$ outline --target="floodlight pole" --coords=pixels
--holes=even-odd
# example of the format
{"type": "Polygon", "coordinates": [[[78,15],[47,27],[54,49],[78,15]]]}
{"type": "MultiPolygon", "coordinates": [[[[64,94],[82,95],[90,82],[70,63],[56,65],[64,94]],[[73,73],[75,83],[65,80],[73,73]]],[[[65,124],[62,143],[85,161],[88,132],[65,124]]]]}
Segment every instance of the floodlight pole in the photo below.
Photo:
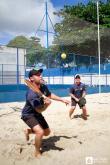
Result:
{"type": "MultiPolygon", "coordinates": [[[[48,37],[48,8],[47,8],[47,1],[45,2],[45,9],[46,9],[45,14],[46,15],[46,49],[47,49],[47,53],[48,53],[48,69],[49,69],[49,53],[48,53],[48,48],[49,48],[49,37],[48,37]]],[[[49,76],[48,76],[48,84],[50,84],[50,74],[49,74],[49,76]]],[[[49,72],[50,73],[50,72],[49,72]]]]}
{"type": "Polygon", "coordinates": [[[98,75],[99,81],[99,93],[101,93],[101,84],[100,80],[101,76],[100,78],[101,73],[100,62],[101,61],[100,58],[100,35],[99,22],[99,1],[97,0],[97,23],[98,37],[98,56],[99,70],[99,77],[98,75]]]}
{"type": "Polygon", "coordinates": [[[17,65],[17,69],[16,71],[17,75],[16,73],[17,79],[17,85],[19,85],[19,48],[17,48],[17,56],[16,60],[17,64],[15,65],[17,65]]]}
{"type": "Polygon", "coordinates": [[[49,46],[48,37],[48,14],[47,1],[45,2],[46,10],[46,37],[47,35],[46,40],[47,40],[46,45],[47,50],[49,46]]]}
{"type": "MultiPolygon", "coordinates": [[[[49,33],[53,34],[56,34],[52,32],[49,32],[48,25],[48,18],[54,30],[54,27],[51,20],[49,14],[48,13],[48,9],[47,0],[45,3],[45,13],[41,22],[35,34],[36,35],[38,31],[46,32],[46,47],[48,55],[48,69],[49,67],[49,55],[48,51],[49,47],[49,33]],[[40,30],[41,25],[44,19],[46,20],[46,25],[45,23],[46,29],[47,30],[40,30]]],[[[48,82],[50,82],[49,75],[48,77],[48,82]]]]}

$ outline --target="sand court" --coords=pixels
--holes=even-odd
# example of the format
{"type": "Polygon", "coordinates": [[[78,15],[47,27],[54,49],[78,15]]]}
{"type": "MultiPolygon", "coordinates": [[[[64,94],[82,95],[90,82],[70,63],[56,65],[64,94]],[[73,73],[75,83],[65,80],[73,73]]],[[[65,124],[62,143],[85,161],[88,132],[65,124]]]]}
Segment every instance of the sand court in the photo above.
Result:
{"type": "MultiPolygon", "coordinates": [[[[101,94],[94,94],[86,96],[87,100],[87,107],[89,116],[87,121],[86,121],[79,117],[71,119],[70,121],[68,114],[69,107],[64,104],[60,102],[53,101],[49,108],[43,113],[52,131],[52,133],[47,137],[43,139],[42,149],[43,151],[42,157],[39,159],[34,158],[34,147],[33,145],[34,135],[31,135],[28,143],[26,142],[23,130],[27,127],[24,122],[20,118],[21,114],[21,110],[24,105],[24,102],[16,102],[10,103],[0,104],[0,163],[4,165],[19,165],[24,164],[22,165],[29,164],[36,165],[45,164],[49,165],[53,164],[60,165],[62,164],[67,165],[85,165],[91,163],[102,165],[110,165],[110,105],[110,93],[105,93],[101,94]]],[[[80,115],[82,112],[77,105],[74,115],[80,115]]],[[[71,99],[68,96],[67,99],[71,99]]]]}

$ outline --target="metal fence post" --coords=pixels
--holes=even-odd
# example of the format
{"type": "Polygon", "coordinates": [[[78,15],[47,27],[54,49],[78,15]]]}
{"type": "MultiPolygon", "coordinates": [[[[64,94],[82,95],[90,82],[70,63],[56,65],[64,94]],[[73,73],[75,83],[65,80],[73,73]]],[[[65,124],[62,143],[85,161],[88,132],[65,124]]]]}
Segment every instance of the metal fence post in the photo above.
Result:
{"type": "Polygon", "coordinates": [[[2,78],[2,86],[3,84],[3,63],[2,66],[2,76],[1,74],[2,78]]]}
{"type": "Polygon", "coordinates": [[[19,83],[19,49],[17,47],[17,86],[19,83]]]}
{"type": "Polygon", "coordinates": [[[90,77],[91,77],[91,87],[92,85],[92,73],[90,77]]]}
{"type": "Polygon", "coordinates": [[[106,75],[106,87],[107,85],[107,73],[106,75]]]}

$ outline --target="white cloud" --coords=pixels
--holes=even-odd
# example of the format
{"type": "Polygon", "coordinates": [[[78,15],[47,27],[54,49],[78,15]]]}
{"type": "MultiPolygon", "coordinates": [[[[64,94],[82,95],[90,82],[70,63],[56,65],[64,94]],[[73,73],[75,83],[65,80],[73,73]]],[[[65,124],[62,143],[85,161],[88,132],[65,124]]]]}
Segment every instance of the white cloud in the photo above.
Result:
{"type": "MultiPolygon", "coordinates": [[[[34,35],[36,30],[37,30],[45,13],[45,0],[0,0],[0,35],[7,34],[13,36],[13,37],[17,35],[26,35],[28,36],[33,34],[34,35]]],[[[56,10],[53,6],[50,0],[48,0],[48,12],[50,16],[53,23],[54,25],[58,20],[58,18],[54,15],[53,14],[54,10],[55,12],[56,10]]],[[[46,34],[42,32],[42,34],[40,33],[42,44],[43,42],[43,38],[45,38],[46,34]]],[[[46,30],[45,29],[45,22],[44,20],[40,29],[46,30]]],[[[49,22],[49,31],[53,31],[52,27],[49,22]]],[[[50,43],[52,42],[52,38],[53,38],[51,35],[50,40],[51,40],[50,43]]],[[[44,44],[45,46],[45,41],[44,44]]],[[[6,37],[5,35],[4,37],[6,37]]],[[[38,34],[39,36],[39,33],[38,34]]]]}

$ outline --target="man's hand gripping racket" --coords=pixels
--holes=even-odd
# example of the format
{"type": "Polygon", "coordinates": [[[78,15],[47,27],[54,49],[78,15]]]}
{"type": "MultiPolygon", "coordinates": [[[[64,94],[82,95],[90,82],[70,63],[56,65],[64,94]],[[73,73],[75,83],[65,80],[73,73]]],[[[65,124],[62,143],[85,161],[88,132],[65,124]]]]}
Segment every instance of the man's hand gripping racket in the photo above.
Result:
{"type": "Polygon", "coordinates": [[[44,100],[44,105],[40,108],[37,109],[37,112],[41,112],[40,113],[45,110],[46,110],[47,107],[51,104],[51,100],[42,93],[39,88],[32,83],[29,79],[25,79],[25,84],[35,92],[39,94],[39,96],[43,98],[44,100]]]}

